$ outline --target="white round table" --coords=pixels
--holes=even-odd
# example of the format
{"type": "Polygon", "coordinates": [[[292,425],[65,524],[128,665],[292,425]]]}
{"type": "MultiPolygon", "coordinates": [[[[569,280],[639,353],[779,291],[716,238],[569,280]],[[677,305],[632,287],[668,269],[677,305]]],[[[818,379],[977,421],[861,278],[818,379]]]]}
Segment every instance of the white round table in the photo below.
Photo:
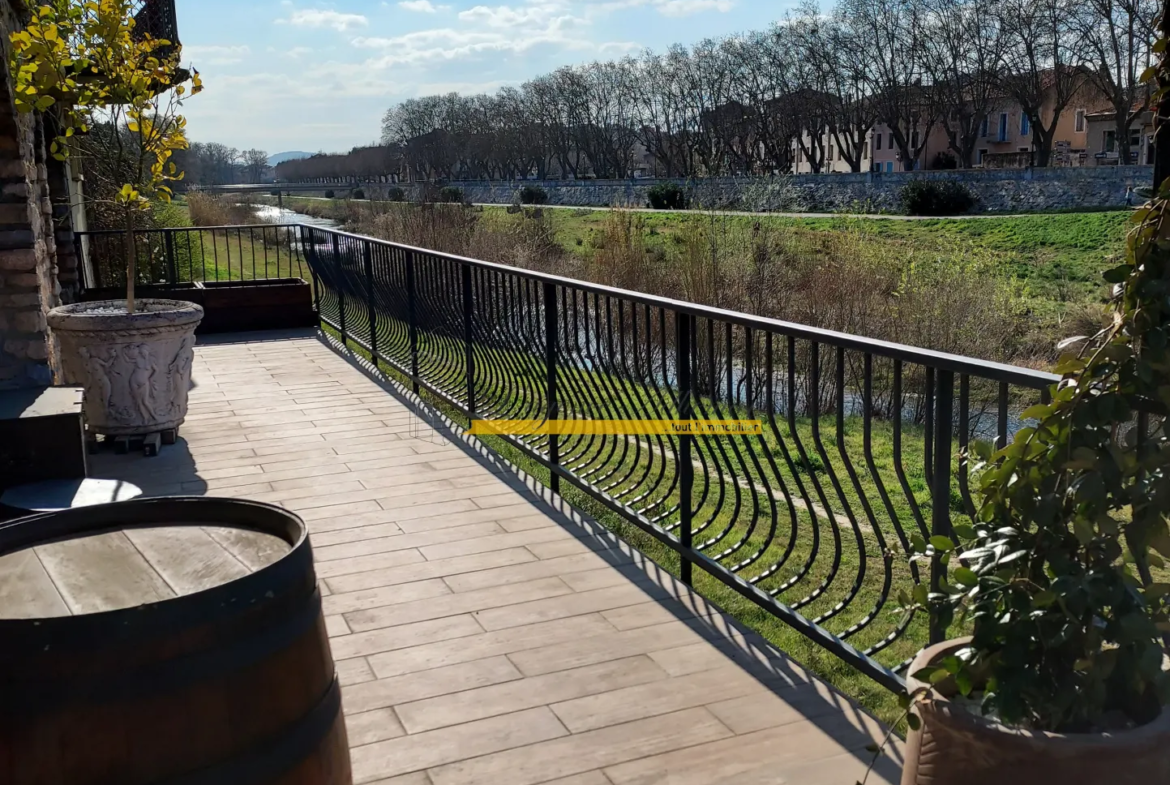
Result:
{"type": "Polygon", "coordinates": [[[0,505],[32,513],[53,512],[68,509],[130,500],[141,496],[144,492],[138,487],[125,481],[104,479],[82,479],[78,480],[53,480],[17,486],[5,490],[0,497],[0,505]]]}

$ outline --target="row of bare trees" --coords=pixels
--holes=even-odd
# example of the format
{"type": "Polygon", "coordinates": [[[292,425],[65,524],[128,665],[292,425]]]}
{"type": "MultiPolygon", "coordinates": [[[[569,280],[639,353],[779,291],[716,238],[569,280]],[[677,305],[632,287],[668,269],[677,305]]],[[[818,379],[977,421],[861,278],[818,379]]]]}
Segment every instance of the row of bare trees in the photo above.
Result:
{"type": "Polygon", "coordinates": [[[320,153],[304,158],[285,161],[275,166],[275,177],[283,182],[367,182],[388,179],[398,174],[401,166],[401,152],[394,146],[369,145],[352,149],[349,153],[326,154],[320,153]]]}
{"type": "Polygon", "coordinates": [[[412,179],[559,177],[625,177],[644,166],[654,175],[675,177],[789,172],[796,154],[816,171],[825,169],[831,144],[853,171],[863,170],[868,132],[883,124],[903,161],[919,160],[932,127],[943,127],[959,166],[970,167],[989,114],[1015,103],[1030,117],[1035,166],[1049,165],[1058,121],[1076,106],[1112,112],[1121,160],[1128,160],[1131,124],[1150,102],[1141,74],[1151,62],[1158,0],[841,0],[830,15],[808,4],[769,29],[618,60],[565,68],[489,95],[434,95],[407,100],[389,109],[382,122],[385,165],[404,166],[412,179]]]}
{"type": "Polygon", "coordinates": [[[268,162],[269,156],[267,152],[259,149],[240,150],[220,143],[193,142],[187,150],[178,153],[180,167],[186,172],[185,181],[186,185],[212,186],[238,184],[258,184],[264,182],[271,172],[268,162]]]}

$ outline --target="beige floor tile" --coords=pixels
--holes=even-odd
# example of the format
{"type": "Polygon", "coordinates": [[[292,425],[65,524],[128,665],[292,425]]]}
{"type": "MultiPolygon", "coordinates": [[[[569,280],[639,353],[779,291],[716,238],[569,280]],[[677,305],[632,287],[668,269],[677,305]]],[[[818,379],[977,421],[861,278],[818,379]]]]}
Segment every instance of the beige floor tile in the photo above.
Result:
{"type": "Polygon", "coordinates": [[[549,622],[413,646],[370,656],[371,665],[379,677],[386,677],[503,654],[512,654],[528,649],[587,639],[595,635],[611,632],[612,628],[599,615],[594,614],[556,620],[549,622]]]}
{"type": "Polygon", "coordinates": [[[524,679],[396,706],[396,711],[406,731],[413,733],[517,711],[607,691],[663,680],[667,676],[648,658],[643,655],[573,670],[524,679]]]}
{"type": "MultiPolygon", "coordinates": [[[[354,748],[351,755],[355,785],[362,785],[386,776],[428,769],[451,762],[534,744],[567,735],[566,731],[547,708],[542,707],[514,714],[474,722],[354,748]]],[[[480,784],[495,783],[519,785],[517,781],[506,775],[498,779],[480,779],[480,784]]]]}
{"type": "Polygon", "coordinates": [[[627,687],[557,703],[550,706],[569,730],[575,733],[681,710],[768,691],[769,687],[738,667],[727,667],[678,678],[663,679],[647,684],[627,687]]]}
{"type": "Polygon", "coordinates": [[[480,612],[488,613],[514,604],[545,600],[572,593],[570,589],[558,578],[553,577],[526,583],[447,595],[396,605],[344,614],[351,631],[358,632],[448,616],[480,612]]]}
{"type": "Polygon", "coordinates": [[[522,678],[519,672],[505,656],[500,656],[394,677],[363,682],[343,688],[343,703],[347,711],[356,713],[403,704],[449,693],[462,691],[522,678]]]}
{"type": "Polygon", "coordinates": [[[323,611],[328,614],[341,614],[415,601],[435,597],[452,593],[448,585],[439,579],[417,581],[399,585],[352,592],[331,594],[323,600],[323,611]]]}
{"type": "Polygon", "coordinates": [[[803,782],[784,775],[785,768],[838,756],[844,749],[862,751],[869,740],[853,732],[837,717],[824,721],[807,721],[675,751],[671,753],[648,756],[622,765],[607,767],[605,772],[615,785],[647,785],[669,781],[673,785],[707,785],[714,783],[743,783],[747,785],[768,785],[772,783],[803,782]]]}
{"type": "Polygon", "coordinates": [[[370,655],[478,634],[484,632],[472,616],[466,615],[453,616],[367,632],[357,633],[333,637],[330,642],[334,657],[338,659],[370,655]]]}
{"type": "Polygon", "coordinates": [[[505,550],[399,566],[392,570],[375,570],[342,575],[330,578],[326,581],[335,594],[394,585],[432,578],[453,578],[461,574],[536,561],[535,557],[523,547],[505,550]]]}
{"type": "Polygon", "coordinates": [[[557,777],[566,776],[690,747],[730,736],[731,732],[703,708],[584,733],[433,768],[430,773],[435,785],[477,785],[481,783],[506,782],[510,785],[534,785],[557,777]]]}
{"type": "Polygon", "coordinates": [[[646,587],[635,584],[627,585],[571,594],[567,596],[535,600],[531,602],[483,611],[476,614],[477,621],[488,631],[540,622],[558,618],[596,612],[641,602],[646,598],[646,587]]]}
{"type": "Polygon", "coordinates": [[[454,591],[459,592],[529,581],[545,577],[558,576],[576,590],[580,590],[576,578],[584,571],[597,572],[595,571],[613,572],[607,562],[593,553],[589,553],[492,569],[446,577],[445,580],[454,591]]]}
{"type": "Polygon", "coordinates": [[[316,546],[314,554],[318,562],[326,562],[338,559],[369,555],[412,548],[416,548],[455,541],[471,540],[503,533],[503,529],[493,523],[481,523],[458,527],[454,527],[402,535],[397,525],[391,536],[374,536],[336,545],[316,546]]]}

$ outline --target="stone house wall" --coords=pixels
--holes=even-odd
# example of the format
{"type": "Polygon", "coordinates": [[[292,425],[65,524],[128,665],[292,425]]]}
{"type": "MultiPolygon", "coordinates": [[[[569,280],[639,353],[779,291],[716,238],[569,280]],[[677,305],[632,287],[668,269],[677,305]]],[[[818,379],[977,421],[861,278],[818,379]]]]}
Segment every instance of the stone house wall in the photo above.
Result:
{"type": "Polygon", "coordinates": [[[58,366],[45,319],[50,309],[72,298],[78,288],[77,263],[68,217],[68,193],[63,164],[46,156],[45,123],[40,116],[16,113],[8,64],[10,53],[9,33],[21,28],[25,12],[21,0],[0,0],[0,70],[4,71],[0,84],[0,389],[52,384],[58,366]]]}

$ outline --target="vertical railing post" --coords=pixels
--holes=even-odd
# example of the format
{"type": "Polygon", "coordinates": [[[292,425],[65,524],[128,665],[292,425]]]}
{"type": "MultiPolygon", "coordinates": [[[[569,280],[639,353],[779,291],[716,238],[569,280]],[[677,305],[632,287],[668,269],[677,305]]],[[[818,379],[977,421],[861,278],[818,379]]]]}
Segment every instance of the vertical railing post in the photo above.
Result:
{"type": "Polygon", "coordinates": [[[419,368],[416,296],[416,282],[415,259],[413,251],[405,251],[405,263],[407,283],[409,343],[411,370],[411,386],[414,393],[419,395],[419,368]]]}
{"type": "MultiPolygon", "coordinates": [[[[693,586],[692,563],[691,559],[693,546],[692,536],[694,468],[692,455],[694,436],[685,431],[679,435],[679,480],[680,538],[683,549],[680,565],[680,578],[685,585],[693,586]]],[[[676,361],[679,407],[678,418],[685,422],[693,419],[693,409],[692,392],[693,388],[692,369],[692,316],[676,312],[676,361]]]]}
{"type": "MultiPolygon", "coordinates": [[[[313,264],[310,255],[317,253],[315,244],[316,238],[314,230],[300,224],[297,229],[302,255],[309,264],[309,270],[313,279],[314,299],[314,305],[319,321],[322,317],[320,300],[321,290],[321,280],[317,273],[317,269],[313,264]]],[[[319,257],[316,264],[320,264],[319,257]]]]}
{"type": "Polygon", "coordinates": [[[344,289],[346,282],[346,277],[341,258],[338,235],[333,233],[332,239],[334,278],[336,282],[339,310],[339,326],[344,347],[348,346],[348,340],[346,322],[344,289]]]}
{"type": "MultiPolygon", "coordinates": [[[[933,464],[931,480],[932,502],[932,536],[952,536],[950,501],[952,478],[951,464],[952,452],[954,372],[940,369],[935,372],[936,381],[933,443],[933,464]]],[[[931,563],[930,592],[938,592],[947,570],[941,559],[941,554],[936,554],[931,563]]],[[[929,639],[932,644],[945,640],[946,629],[932,616],[930,622],[929,639]]]]}
{"type": "Polygon", "coordinates": [[[179,282],[175,254],[173,232],[164,228],[163,232],[165,257],[169,282],[173,284],[179,282]]]}
{"type": "Polygon", "coordinates": [[[379,359],[378,350],[378,341],[375,306],[374,301],[374,283],[372,257],[372,244],[367,240],[362,240],[363,250],[363,257],[366,287],[367,311],[367,317],[368,321],[371,359],[375,368],[378,368],[379,359]]]}
{"type": "Polygon", "coordinates": [[[476,419],[475,365],[474,348],[474,307],[472,291],[472,273],[470,265],[462,263],[461,268],[462,300],[463,326],[465,349],[465,361],[467,393],[467,405],[469,421],[476,419]]]}
{"type": "MultiPolygon", "coordinates": [[[[556,285],[547,281],[543,286],[543,299],[545,330],[545,351],[547,406],[546,417],[550,424],[559,419],[557,380],[558,352],[558,311],[556,285]]],[[[550,468],[550,486],[553,493],[560,494],[560,477],[557,471],[560,462],[559,449],[559,434],[550,431],[548,445],[550,468]]]]}

